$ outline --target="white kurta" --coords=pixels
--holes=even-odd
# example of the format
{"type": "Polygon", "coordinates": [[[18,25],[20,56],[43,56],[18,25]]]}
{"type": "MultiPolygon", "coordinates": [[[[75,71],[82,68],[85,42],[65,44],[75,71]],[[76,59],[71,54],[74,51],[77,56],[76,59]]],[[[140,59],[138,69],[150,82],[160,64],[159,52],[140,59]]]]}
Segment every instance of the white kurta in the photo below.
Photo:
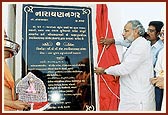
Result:
{"type": "Polygon", "coordinates": [[[150,82],[150,78],[154,77],[153,76],[153,71],[152,54],[151,49],[150,42],[145,39],[141,37],[140,37],[133,41],[131,45],[128,49],[123,56],[123,61],[122,59],[121,64],[113,66],[110,67],[105,70],[106,73],[111,75],[120,76],[120,98],[119,111],[154,111],[155,109],[155,100],[154,87],[150,82]]]}

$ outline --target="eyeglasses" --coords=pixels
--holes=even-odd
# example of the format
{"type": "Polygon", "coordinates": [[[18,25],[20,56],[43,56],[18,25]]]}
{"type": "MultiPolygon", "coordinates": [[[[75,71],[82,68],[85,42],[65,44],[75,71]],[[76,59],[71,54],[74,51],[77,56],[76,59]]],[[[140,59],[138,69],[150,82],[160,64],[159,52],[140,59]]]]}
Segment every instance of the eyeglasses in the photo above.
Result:
{"type": "Polygon", "coordinates": [[[146,31],[151,33],[157,31],[152,29],[146,29],[148,30],[146,31]]]}

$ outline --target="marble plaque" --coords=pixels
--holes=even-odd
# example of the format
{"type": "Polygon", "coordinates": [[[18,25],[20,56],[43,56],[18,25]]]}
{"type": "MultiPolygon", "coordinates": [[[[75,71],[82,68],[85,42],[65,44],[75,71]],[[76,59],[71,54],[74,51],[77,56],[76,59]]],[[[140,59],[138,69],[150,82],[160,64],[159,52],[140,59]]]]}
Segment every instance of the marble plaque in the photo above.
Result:
{"type": "Polygon", "coordinates": [[[23,37],[22,52],[23,57],[22,62],[22,75],[25,76],[29,71],[35,75],[45,83],[47,95],[47,101],[51,105],[44,110],[46,111],[95,111],[95,99],[93,66],[92,39],[92,17],[92,13],[91,8],[86,7],[72,6],[56,6],[52,5],[48,6],[43,5],[23,4],[22,30],[23,37]]]}

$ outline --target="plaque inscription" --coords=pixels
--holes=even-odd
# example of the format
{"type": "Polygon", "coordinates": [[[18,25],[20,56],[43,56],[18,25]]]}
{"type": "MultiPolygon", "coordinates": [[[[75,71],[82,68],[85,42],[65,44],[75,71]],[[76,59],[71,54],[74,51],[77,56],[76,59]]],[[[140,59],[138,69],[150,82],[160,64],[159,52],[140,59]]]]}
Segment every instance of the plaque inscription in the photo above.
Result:
{"type": "Polygon", "coordinates": [[[93,75],[92,42],[91,12],[91,8],[86,7],[66,6],[53,6],[35,5],[25,4],[23,6],[22,29],[23,38],[22,51],[23,60],[22,61],[22,75],[25,76],[28,72],[32,72],[34,74],[42,80],[46,86],[47,100],[51,105],[45,111],[54,111],[61,110],[66,111],[77,110],[81,110],[94,111],[95,109],[94,84],[93,75]]]}

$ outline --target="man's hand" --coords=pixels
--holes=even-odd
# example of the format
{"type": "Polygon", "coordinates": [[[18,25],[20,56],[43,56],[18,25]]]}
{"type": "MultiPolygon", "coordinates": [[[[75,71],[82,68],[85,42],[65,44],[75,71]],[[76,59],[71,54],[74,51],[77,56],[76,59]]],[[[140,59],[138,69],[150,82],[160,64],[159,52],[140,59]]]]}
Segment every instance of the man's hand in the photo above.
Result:
{"type": "Polygon", "coordinates": [[[30,110],[30,104],[26,103],[28,102],[23,102],[21,101],[17,100],[13,102],[13,107],[18,110],[30,110]]]}
{"type": "Polygon", "coordinates": [[[106,46],[106,48],[109,48],[111,44],[115,44],[115,40],[111,38],[103,38],[103,36],[100,40],[100,44],[102,44],[106,46]]]}
{"type": "Polygon", "coordinates": [[[105,74],[105,69],[101,67],[95,67],[94,73],[96,73],[98,75],[105,74]]]}
{"type": "Polygon", "coordinates": [[[164,77],[155,77],[157,78],[152,78],[150,79],[151,83],[157,87],[161,88],[159,89],[164,89],[164,77]]]}

